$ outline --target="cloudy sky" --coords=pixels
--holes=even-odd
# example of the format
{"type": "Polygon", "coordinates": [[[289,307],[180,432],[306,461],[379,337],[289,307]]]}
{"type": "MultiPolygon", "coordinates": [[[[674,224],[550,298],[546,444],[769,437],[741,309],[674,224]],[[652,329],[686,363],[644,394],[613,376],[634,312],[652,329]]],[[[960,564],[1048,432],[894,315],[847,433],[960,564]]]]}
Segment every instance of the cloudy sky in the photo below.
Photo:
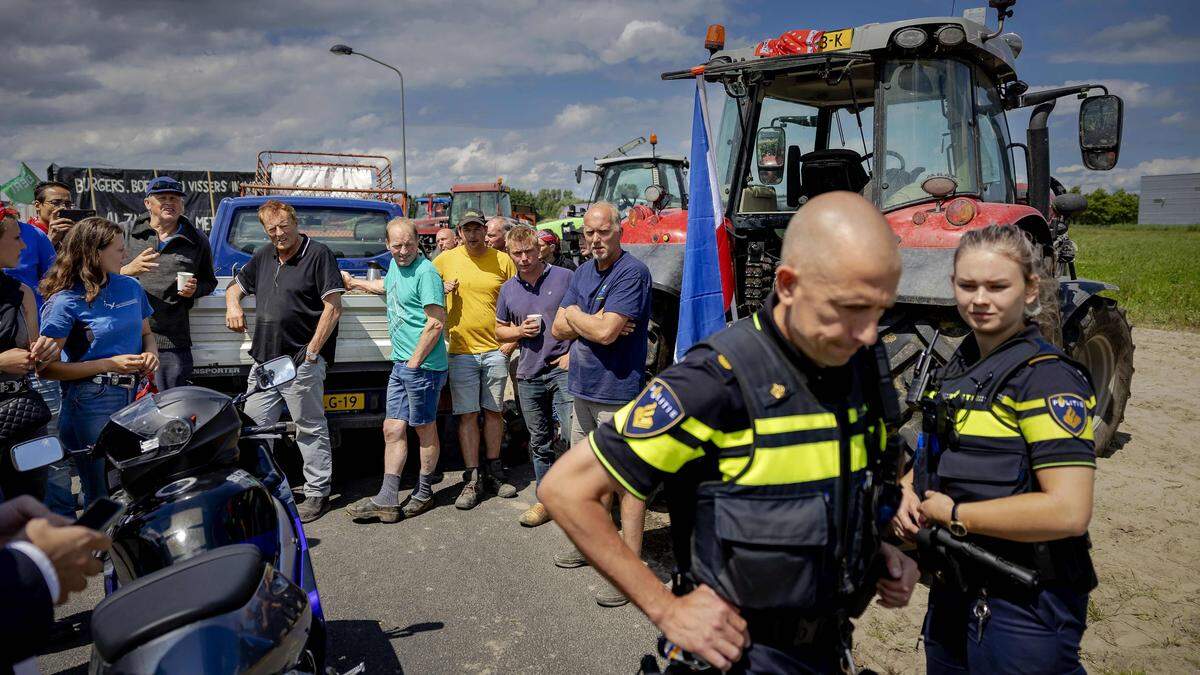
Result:
{"type": "MultiPolygon", "coordinates": [[[[632,138],[656,131],[666,152],[687,153],[693,89],[689,82],[661,82],[658,74],[704,61],[703,28],[712,21],[726,24],[730,44],[748,44],[792,28],[832,29],[919,16],[938,16],[987,2],[942,0],[741,2],[710,0],[505,1],[365,0],[219,1],[5,0],[5,58],[0,61],[0,181],[15,175],[21,160],[43,175],[48,164],[170,169],[252,170],[258,149],[307,149],[387,154],[400,164],[400,94],[395,73],[361,58],[331,55],[328,47],[340,42],[401,68],[405,76],[410,191],[445,189],[454,181],[504,178],[517,188],[574,187],[572,169],[632,138]]],[[[1060,104],[1051,128],[1053,172],[1068,185],[1136,187],[1143,173],[1200,172],[1200,10],[1191,0],[1024,0],[1007,26],[1023,36],[1026,48],[1018,61],[1019,75],[1034,88],[1086,81],[1102,82],[1127,101],[1124,144],[1118,169],[1097,174],[1079,167],[1073,99],[1060,104]]],[[[1013,136],[1023,138],[1024,114],[1012,117],[1013,136]]]]}

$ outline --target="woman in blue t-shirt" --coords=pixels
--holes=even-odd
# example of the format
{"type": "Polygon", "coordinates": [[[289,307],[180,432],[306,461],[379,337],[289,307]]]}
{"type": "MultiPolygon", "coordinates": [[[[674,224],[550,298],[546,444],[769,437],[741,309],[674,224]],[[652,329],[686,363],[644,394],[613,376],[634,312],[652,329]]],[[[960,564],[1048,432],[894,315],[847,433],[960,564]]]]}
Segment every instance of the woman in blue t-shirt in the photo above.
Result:
{"type": "MultiPolygon", "coordinates": [[[[142,377],[150,377],[158,366],[157,348],[147,320],[152,311],[145,293],[136,279],[118,274],[124,258],[124,235],[120,227],[104,218],[92,217],[78,222],[67,234],[56,261],[39,286],[46,301],[42,311],[42,334],[61,342],[63,361],[49,365],[42,375],[63,381],[63,399],[59,425],[61,442],[68,451],[78,453],[93,445],[110,415],[132,402],[142,377]]],[[[75,459],[86,504],[108,494],[104,460],[76,453],[75,459]]]]}

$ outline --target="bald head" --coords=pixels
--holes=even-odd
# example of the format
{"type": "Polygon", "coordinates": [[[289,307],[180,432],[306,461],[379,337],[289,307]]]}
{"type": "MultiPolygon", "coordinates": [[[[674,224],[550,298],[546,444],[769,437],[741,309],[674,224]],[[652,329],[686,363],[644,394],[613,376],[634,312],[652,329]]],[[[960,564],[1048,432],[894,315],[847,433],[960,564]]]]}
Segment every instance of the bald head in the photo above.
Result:
{"type": "Polygon", "coordinates": [[[782,264],[776,271],[776,290],[779,299],[775,318],[785,335],[820,366],[842,365],[862,346],[872,344],[877,336],[877,324],[881,314],[894,300],[901,271],[901,264],[896,237],[877,208],[858,194],[847,192],[823,193],[808,202],[791,218],[783,243],[782,264]]]}

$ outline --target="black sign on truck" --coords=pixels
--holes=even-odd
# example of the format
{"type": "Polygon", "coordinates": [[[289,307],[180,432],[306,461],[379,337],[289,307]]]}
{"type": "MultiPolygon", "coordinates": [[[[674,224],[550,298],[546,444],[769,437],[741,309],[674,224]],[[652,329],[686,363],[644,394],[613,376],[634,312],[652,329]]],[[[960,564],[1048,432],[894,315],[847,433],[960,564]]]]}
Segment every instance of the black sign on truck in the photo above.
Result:
{"type": "Polygon", "coordinates": [[[132,169],[85,167],[64,167],[51,164],[47,171],[48,177],[71,186],[78,207],[95,209],[99,215],[118,223],[127,222],[146,211],[143,201],[146,186],[155,176],[169,176],[183,183],[185,193],[185,213],[194,224],[206,232],[210,229],[217,206],[223,198],[239,196],[239,182],[253,182],[254,172],[240,172],[196,170],[132,169]]]}

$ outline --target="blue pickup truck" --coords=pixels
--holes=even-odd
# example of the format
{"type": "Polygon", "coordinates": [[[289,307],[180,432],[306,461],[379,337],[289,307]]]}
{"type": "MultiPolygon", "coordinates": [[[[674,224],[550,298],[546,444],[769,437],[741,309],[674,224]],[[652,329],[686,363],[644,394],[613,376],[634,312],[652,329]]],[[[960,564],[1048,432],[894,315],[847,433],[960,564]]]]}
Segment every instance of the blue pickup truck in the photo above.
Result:
{"type": "MultiPolygon", "coordinates": [[[[256,249],[269,241],[257,216],[257,208],[268,199],[276,199],[295,207],[300,231],[330,248],[338,258],[340,268],[356,276],[365,276],[368,266],[374,261],[386,272],[390,257],[386,244],[386,222],[403,214],[403,206],[392,202],[339,197],[251,196],[225,199],[219,204],[209,236],[219,285],[214,295],[198,300],[191,314],[194,364],[193,383],[233,394],[243,389],[252,360],[249,355],[250,336],[231,332],[225,326],[224,289],[233,275],[247,263],[256,249]]],[[[324,401],[335,445],[339,442],[341,428],[380,428],[384,414],[386,387],[391,365],[385,305],[381,297],[358,293],[344,295],[335,360],[327,375],[324,401]]],[[[254,297],[243,300],[248,326],[253,328],[254,297]]]]}

